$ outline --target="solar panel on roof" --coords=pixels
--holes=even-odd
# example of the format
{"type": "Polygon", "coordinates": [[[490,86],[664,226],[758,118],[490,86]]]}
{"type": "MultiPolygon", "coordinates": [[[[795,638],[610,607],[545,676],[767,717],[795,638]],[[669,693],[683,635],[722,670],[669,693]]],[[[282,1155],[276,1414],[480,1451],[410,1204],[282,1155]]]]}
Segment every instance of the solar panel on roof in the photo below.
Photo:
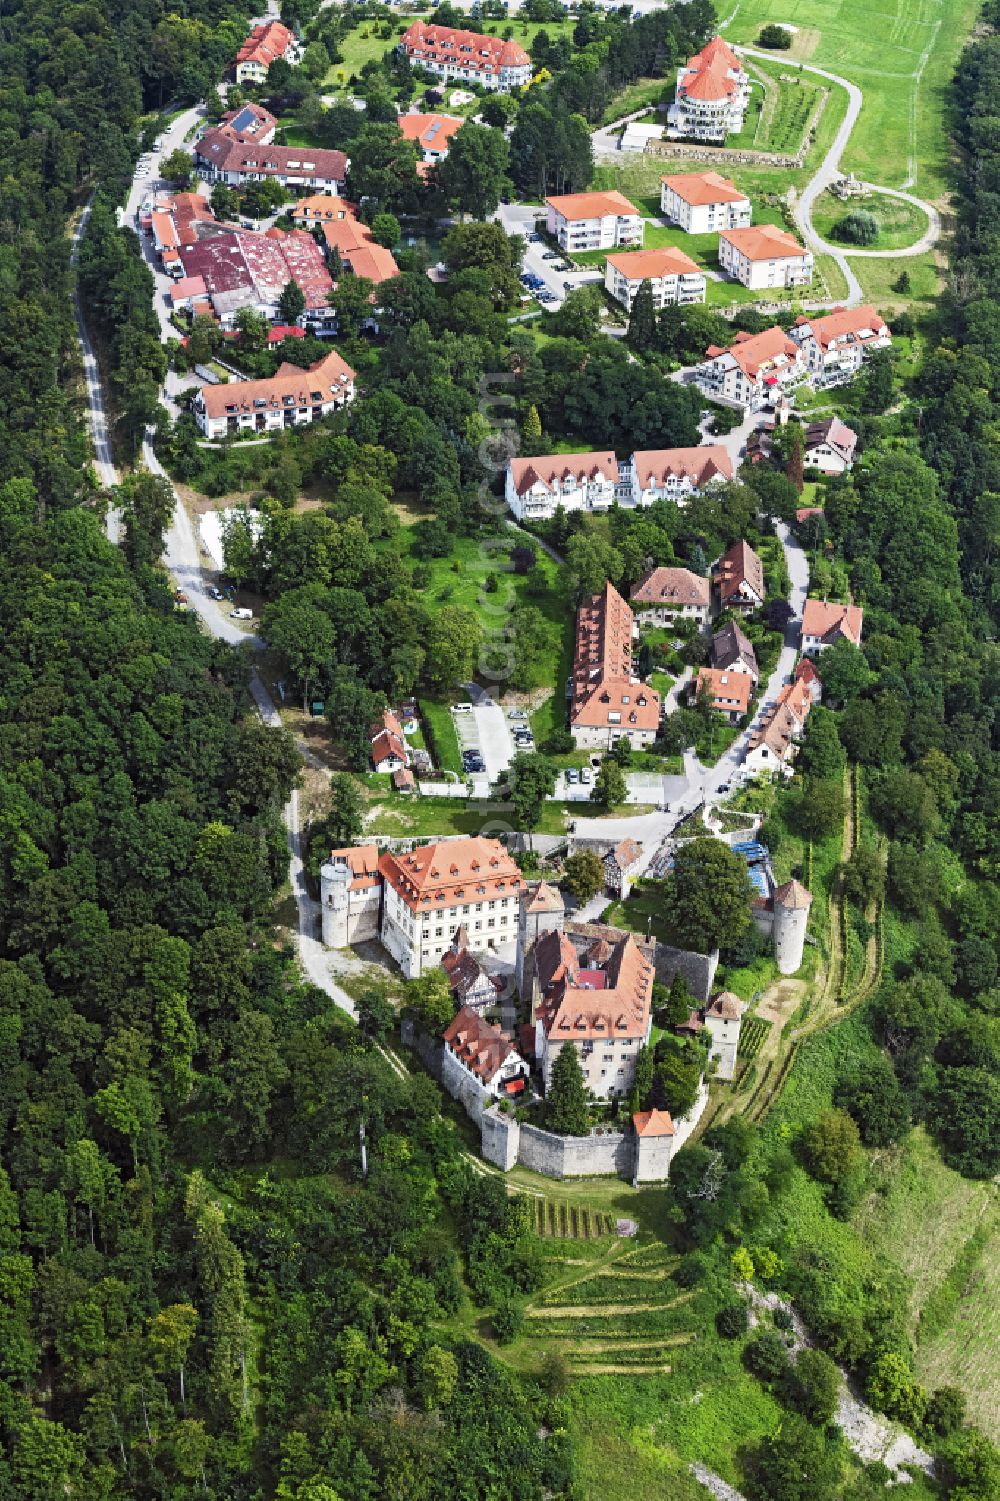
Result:
{"type": "Polygon", "coordinates": [[[433,140],[434,136],[440,131],[442,122],[438,121],[434,121],[428,128],[425,133],[425,137],[429,141],[433,140]]]}
{"type": "Polygon", "coordinates": [[[240,131],[251,127],[255,122],[256,117],[252,109],[248,107],[244,107],[236,116],[231,123],[233,129],[240,131]]]}

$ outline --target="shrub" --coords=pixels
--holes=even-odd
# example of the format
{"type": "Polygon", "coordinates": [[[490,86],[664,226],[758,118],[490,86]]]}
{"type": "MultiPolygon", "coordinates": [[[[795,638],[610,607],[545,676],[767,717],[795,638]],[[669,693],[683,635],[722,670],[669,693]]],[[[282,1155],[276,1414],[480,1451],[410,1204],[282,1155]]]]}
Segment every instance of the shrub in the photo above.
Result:
{"type": "Polygon", "coordinates": [[[813,1423],[821,1427],[830,1422],[836,1409],[841,1377],[835,1362],[822,1350],[807,1348],[800,1352],[795,1362],[787,1371],[782,1388],[783,1400],[813,1423]]]}
{"type": "Polygon", "coordinates": [[[776,1383],[785,1377],[790,1364],[785,1341],[776,1329],[763,1329],[751,1337],[743,1351],[743,1359],[747,1368],[757,1379],[766,1384],[776,1383]]]}
{"type": "Polygon", "coordinates": [[[510,1296],[499,1299],[494,1309],[491,1320],[494,1334],[499,1344],[504,1345],[510,1344],[520,1332],[524,1318],[522,1306],[510,1296]]]}
{"type": "Polygon", "coordinates": [[[677,1283],[683,1288],[691,1288],[701,1283],[705,1278],[708,1272],[710,1264],[709,1259],[705,1253],[698,1251],[692,1251],[683,1257],[676,1269],[674,1276],[677,1283]]]}
{"type": "Polygon", "coordinates": [[[735,1339],[746,1333],[749,1323],[749,1315],[747,1306],[743,1301],[734,1302],[722,1306],[716,1317],[716,1327],[719,1334],[724,1338],[735,1339]]]}
{"type": "Polygon", "coordinates": [[[837,239],[861,246],[871,245],[877,240],[879,231],[878,222],[872,214],[862,210],[856,210],[835,223],[833,234],[837,239]]]}
{"type": "Polygon", "coordinates": [[[762,27],[758,37],[758,45],[774,50],[789,50],[792,43],[792,34],[786,27],[772,23],[762,27]]]}

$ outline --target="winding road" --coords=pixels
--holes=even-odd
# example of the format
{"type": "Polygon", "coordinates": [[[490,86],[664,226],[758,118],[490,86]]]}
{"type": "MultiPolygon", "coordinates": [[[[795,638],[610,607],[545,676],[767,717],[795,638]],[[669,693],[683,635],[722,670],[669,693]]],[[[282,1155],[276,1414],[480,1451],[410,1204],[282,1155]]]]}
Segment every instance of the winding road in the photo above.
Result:
{"type": "MultiPolygon", "coordinates": [[[[868,182],[861,184],[867,190],[906,201],[924,212],[928,219],[928,227],[922,236],[909,247],[896,250],[852,250],[846,253],[844,248],[823,239],[812,224],[812,208],[817,198],[841,175],[840,162],[863,106],[863,92],[857,85],[839,75],[809,64],[801,63],[799,67],[804,71],[842,87],[848,95],[848,108],[833,140],[817,171],[803,189],[794,209],[796,219],[807,241],[814,250],[831,255],[842,271],[848,286],[847,306],[863,301],[864,293],[849,261],[856,258],[902,258],[916,256],[932,248],[941,234],[941,218],[936,208],[905,189],[895,189],[868,182]]],[[[774,62],[773,55],[753,48],[736,46],[735,50],[749,57],[774,62]]]]}

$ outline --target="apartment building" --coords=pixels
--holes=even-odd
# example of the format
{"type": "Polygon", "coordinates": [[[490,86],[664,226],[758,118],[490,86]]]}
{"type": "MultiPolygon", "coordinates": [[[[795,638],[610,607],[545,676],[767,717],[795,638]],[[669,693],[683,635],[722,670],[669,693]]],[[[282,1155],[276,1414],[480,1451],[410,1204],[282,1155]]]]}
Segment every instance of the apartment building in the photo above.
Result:
{"type": "Polygon", "coordinates": [[[242,186],[248,182],[273,179],[290,188],[333,194],[341,192],[346,179],[349,161],[342,151],[299,147],[286,147],[249,140],[226,124],[209,130],[196,141],[194,149],[195,161],[201,175],[211,182],[219,181],[234,186],[242,186]]]}
{"type": "Polygon", "coordinates": [[[668,112],[668,137],[693,139],[722,145],[727,135],[741,131],[750,95],[750,80],[738,56],[721,37],[717,36],[678,70],[675,97],[668,112]]]}
{"type": "Polygon", "coordinates": [[[661,178],[661,211],[667,219],[690,234],[717,232],[727,229],[749,227],[752,213],[750,200],[729,180],[713,171],[667,175],[661,178]]]}
{"type": "Polygon", "coordinates": [[[777,325],[754,335],[741,331],[730,348],[708,347],[706,361],[698,368],[697,381],[709,396],[734,405],[757,409],[780,394],[783,389],[794,385],[807,377],[808,373],[800,348],[777,325]]]}
{"type": "Polygon", "coordinates": [[[719,241],[719,262],[724,271],[749,289],[776,289],[808,284],[813,278],[813,255],[784,230],[772,224],[760,226],[722,230],[719,241]]]}
{"type": "Polygon", "coordinates": [[[852,467],[858,439],[858,434],[837,417],[831,417],[809,424],[806,430],[803,448],[804,466],[819,469],[824,475],[835,475],[844,473],[852,467]]]}
{"type": "Polygon", "coordinates": [[[414,67],[419,67],[446,80],[451,79],[478,83],[490,91],[507,93],[528,83],[532,76],[531,56],[517,42],[462,29],[427,24],[419,20],[412,23],[400,39],[399,48],[414,67]]]}
{"type": "Polygon", "coordinates": [[[472,947],[481,951],[517,943],[519,903],[523,880],[519,867],[498,841],[479,836],[427,844],[408,854],[383,853],[378,864],[384,890],[380,935],[383,945],[398,962],[406,978],[416,978],[440,964],[442,957],[450,950],[456,930],[464,925],[472,947]]]}
{"type": "Polygon", "coordinates": [[[708,577],[696,574],[686,568],[661,566],[650,569],[633,589],[629,600],[643,623],[665,626],[680,618],[693,619],[700,627],[707,624],[710,611],[710,582],[708,577]]]}
{"type": "Polygon", "coordinates": [[[355,373],[334,350],[306,370],[285,361],[272,378],[203,386],[197,389],[192,400],[192,410],[198,425],[208,439],[220,439],[228,433],[255,432],[265,434],[308,423],[348,405],[355,397],[355,373]]]}
{"type": "Polygon", "coordinates": [[[294,34],[278,20],[272,20],[255,26],[250,35],[238,51],[235,62],[235,78],[237,84],[262,84],[266,81],[269,66],[280,57],[293,64],[297,59],[298,51],[294,34]]]}
{"type": "Polygon", "coordinates": [[[434,165],[446,157],[453,137],[465,122],[462,117],[411,111],[400,116],[398,121],[399,127],[405,139],[413,141],[421,154],[422,160],[418,165],[434,165]]]}
{"type": "Polygon", "coordinates": [[[636,750],[652,744],[658,731],[661,711],[660,694],[642,683],[633,673],[632,658],[634,615],[627,603],[609,581],[603,592],[587,598],[577,611],[576,644],[570,690],[569,726],[576,746],[610,750],[618,739],[624,737],[636,750]]]}
{"type": "Polygon", "coordinates": [[[644,229],[642,217],[634,205],[618,191],[610,191],[551,196],[546,198],[547,230],[565,252],[579,252],[591,250],[641,247],[644,229]]]}
{"type": "Polygon", "coordinates": [[[880,313],[870,303],[854,308],[836,308],[826,315],[810,317],[800,316],[790,330],[790,336],[801,348],[809,370],[822,377],[850,377],[859,370],[865,357],[874,350],[890,347],[892,340],[891,331],[880,313]]]}
{"type": "Polygon", "coordinates": [[[728,450],[722,444],[706,444],[698,447],[633,452],[627,468],[627,482],[621,485],[622,498],[627,494],[629,503],[638,506],[648,506],[661,499],[671,500],[682,506],[690,499],[721,483],[733,481],[733,464],[728,450]]]}
{"type": "Polygon", "coordinates": [[[516,519],[541,520],[551,518],[560,506],[566,511],[604,511],[614,503],[619,479],[619,466],[613,451],[514,458],[507,467],[505,498],[516,519]]]}
{"type": "Polygon", "coordinates": [[[706,301],[706,278],[700,267],[680,249],[664,248],[608,255],[606,264],[605,285],[607,292],[630,311],[635,297],[644,280],[650,283],[654,305],[658,311],[667,305],[701,303],[706,301]]]}

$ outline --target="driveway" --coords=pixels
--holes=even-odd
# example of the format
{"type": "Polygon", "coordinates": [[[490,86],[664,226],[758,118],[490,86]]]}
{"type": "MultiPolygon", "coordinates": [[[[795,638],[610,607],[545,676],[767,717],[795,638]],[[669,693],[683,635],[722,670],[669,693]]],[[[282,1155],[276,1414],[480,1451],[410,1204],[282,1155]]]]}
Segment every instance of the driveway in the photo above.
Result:
{"type": "Polygon", "coordinates": [[[509,765],[513,757],[514,748],[504,711],[486,691],[474,684],[464,684],[463,689],[474,706],[473,715],[475,720],[477,741],[486,767],[487,780],[492,784],[509,765]]]}
{"type": "Polygon", "coordinates": [[[134,179],[126,203],[123,223],[137,233],[143,258],[153,275],[156,285],[154,307],[159,321],[162,341],[178,337],[177,330],[170,321],[171,306],[168,293],[175,282],[161,268],[155,252],[152,236],[141,232],[138,227],[138,215],[143,203],[154,194],[167,186],[159,174],[159,161],[185,145],[185,138],[203,116],[204,108],[200,105],[185,111],[161,133],[162,146],[153,149],[147,177],[134,179]]]}
{"type": "Polygon", "coordinates": [[[496,216],[507,234],[523,236],[526,242],[523,270],[541,278],[546,288],[557,300],[547,305],[550,310],[564,301],[566,294],[565,281],[571,281],[574,287],[601,282],[603,278],[600,269],[593,267],[569,272],[553,270],[554,262],[545,260],[544,256],[551,248],[543,242],[532,243],[527,237],[533,232],[536,219],[544,216],[544,211],[537,206],[517,204],[502,205],[498,209],[496,216]]]}

